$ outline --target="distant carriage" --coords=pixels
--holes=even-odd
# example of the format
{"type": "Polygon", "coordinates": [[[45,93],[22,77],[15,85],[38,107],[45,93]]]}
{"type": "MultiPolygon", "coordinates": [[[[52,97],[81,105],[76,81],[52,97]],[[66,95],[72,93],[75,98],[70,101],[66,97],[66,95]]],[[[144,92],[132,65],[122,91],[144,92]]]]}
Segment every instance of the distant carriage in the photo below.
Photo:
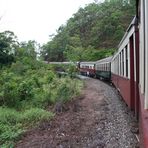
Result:
{"type": "Polygon", "coordinates": [[[87,76],[94,77],[95,77],[95,62],[79,62],[78,66],[79,64],[79,70],[80,74],[87,76]]]}
{"type": "Polygon", "coordinates": [[[111,61],[112,57],[109,57],[101,60],[99,60],[95,62],[80,62],[79,65],[79,70],[80,74],[87,76],[99,78],[99,79],[110,80],[111,78],[111,61]]]}
{"type": "Polygon", "coordinates": [[[108,57],[101,60],[96,61],[95,66],[96,78],[107,80],[109,80],[110,82],[111,78],[111,62],[112,56],[110,57],[108,57]]]}

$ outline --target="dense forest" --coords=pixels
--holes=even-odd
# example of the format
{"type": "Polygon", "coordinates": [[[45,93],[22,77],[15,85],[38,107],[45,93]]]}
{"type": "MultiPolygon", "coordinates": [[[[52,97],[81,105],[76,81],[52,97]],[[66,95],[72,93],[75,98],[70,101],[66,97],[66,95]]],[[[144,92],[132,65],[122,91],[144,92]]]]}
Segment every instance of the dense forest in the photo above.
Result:
{"type": "Polygon", "coordinates": [[[73,16],[68,20],[66,24],[60,26],[56,33],[49,42],[42,47],[42,55],[46,61],[63,61],[67,60],[78,61],[91,61],[100,59],[108,56],[112,54],[115,50],[128,26],[133,18],[135,14],[135,0],[105,0],[105,3],[92,3],[83,8],[80,8],[77,13],[73,14],[73,16]]]}

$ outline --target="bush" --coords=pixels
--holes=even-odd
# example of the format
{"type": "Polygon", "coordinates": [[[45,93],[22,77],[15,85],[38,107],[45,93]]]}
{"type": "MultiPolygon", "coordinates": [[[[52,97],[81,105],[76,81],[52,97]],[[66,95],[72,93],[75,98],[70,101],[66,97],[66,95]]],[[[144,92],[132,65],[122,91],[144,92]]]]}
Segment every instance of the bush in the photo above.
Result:
{"type": "Polygon", "coordinates": [[[21,136],[20,135],[26,130],[26,128],[36,125],[40,122],[44,120],[50,120],[54,115],[52,113],[39,108],[33,108],[26,110],[23,112],[19,112],[13,109],[0,107],[0,147],[7,147],[14,144],[12,143],[21,136]]]}
{"type": "Polygon", "coordinates": [[[4,86],[3,84],[3,92],[2,90],[3,98],[4,98],[3,101],[4,105],[6,105],[10,107],[15,106],[17,106],[19,100],[18,99],[17,84],[16,82],[12,81],[8,82],[6,82],[4,86]]]}
{"type": "Polygon", "coordinates": [[[33,123],[37,123],[40,122],[44,120],[49,120],[55,115],[52,113],[39,108],[33,108],[26,110],[22,115],[21,120],[22,124],[24,124],[28,126],[33,125],[35,124],[33,123]]]}
{"type": "Polygon", "coordinates": [[[79,80],[75,79],[71,80],[70,78],[62,78],[59,83],[57,90],[57,94],[56,99],[58,102],[63,102],[63,103],[68,101],[79,94],[80,92],[80,90],[82,87],[81,83],[82,84],[79,80]]]}
{"type": "MultiPolygon", "coordinates": [[[[15,140],[17,140],[24,131],[32,126],[36,125],[40,122],[46,120],[50,120],[54,115],[54,114],[45,110],[44,109],[50,105],[55,104],[57,100],[63,103],[66,102],[75,96],[79,94],[80,89],[82,86],[80,80],[72,79],[67,76],[63,78],[57,78],[54,72],[52,71],[53,67],[43,63],[39,62],[34,63],[35,61],[30,65],[28,64],[32,61],[27,59],[22,60],[24,61],[14,63],[10,68],[4,68],[0,70],[0,128],[0,147],[12,147],[15,140]]],[[[75,71],[74,67],[70,67],[66,66],[67,70],[70,75],[73,75],[74,71],[75,71]]]]}
{"type": "Polygon", "coordinates": [[[33,97],[33,95],[32,90],[34,85],[35,85],[33,81],[32,80],[33,79],[28,80],[25,80],[21,82],[18,86],[17,92],[18,90],[18,95],[21,101],[24,100],[28,99],[32,97],[33,97]]]}
{"type": "Polygon", "coordinates": [[[20,122],[20,117],[21,119],[20,114],[20,113],[13,109],[8,108],[0,107],[0,123],[5,124],[11,125],[15,125],[20,122]]]}
{"type": "Polygon", "coordinates": [[[5,146],[12,145],[12,144],[11,140],[12,141],[16,140],[24,130],[22,127],[22,124],[20,123],[21,119],[21,114],[15,110],[13,109],[0,107],[0,147],[5,147],[5,146]],[[5,143],[7,140],[7,144],[5,143]],[[2,144],[3,146],[1,146],[2,144]]]}

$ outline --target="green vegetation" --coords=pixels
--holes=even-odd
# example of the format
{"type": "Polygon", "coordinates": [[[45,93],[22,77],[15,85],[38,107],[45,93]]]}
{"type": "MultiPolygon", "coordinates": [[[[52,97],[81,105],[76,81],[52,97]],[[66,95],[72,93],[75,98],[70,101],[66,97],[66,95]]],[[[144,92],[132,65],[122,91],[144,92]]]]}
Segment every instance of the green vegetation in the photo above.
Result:
{"type": "Polygon", "coordinates": [[[29,127],[33,126],[33,125],[38,123],[38,122],[51,119],[53,117],[53,113],[51,113],[39,108],[31,108],[21,112],[11,108],[1,107],[0,108],[0,146],[3,147],[13,147],[14,141],[18,139],[23,132],[29,127]]]}
{"type": "Polygon", "coordinates": [[[92,61],[101,59],[110,55],[114,52],[128,26],[133,18],[135,14],[135,0],[105,0],[105,2],[100,4],[101,3],[94,3],[90,4],[83,8],[80,8],[77,13],[76,13],[69,19],[65,25],[61,25],[58,30],[56,35],[46,44],[42,48],[42,55],[46,61],[62,61],[66,60],[77,61],[88,61],[88,60],[92,61]]]}
{"type": "MultiPolygon", "coordinates": [[[[55,114],[47,110],[48,106],[52,105],[54,106],[57,102],[64,103],[68,101],[79,94],[82,83],[78,80],[70,77],[75,71],[75,67],[71,65],[63,66],[61,67],[66,70],[67,76],[59,78],[55,72],[57,68],[56,66],[51,66],[40,61],[36,60],[37,56],[36,49],[38,44],[34,41],[30,41],[22,43],[13,42],[13,46],[7,46],[7,52],[3,51],[6,55],[6,57],[13,57],[6,60],[8,61],[0,61],[0,66],[1,64],[0,71],[0,147],[13,147],[15,141],[18,140],[22,133],[33,126],[36,125],[42,121],[47,121],[51,119],[55,114]]],[[[1,34],[6,37],[0,39],[1,45],[5,44],[9,45],[12,40],[8,40],[7,31],[1,34]]],[[[0,49],[4,49],[3,46],[0,46],[0,49]]]]}
{"type": "MultiPolygon", "coordinates": [[[[68,101],[72,98],[78,95],[82,86],[82,82],[74,78],[76,70],[75,65],[60,65],[62,66],[52,65],[52,66],[38,60],[38,53],[37,53],[39,46],[35,41],[31,41],[20,43],[18,42],[16,37],[13,32],[7,31],[0,33],[0,147],[13,147],[14,143],[21,135],[25,131],[35,125],[37,125],[42,121],[49,121],[54,115],[54,113],[47,111],[47,106],[56,104],[57,102],[64,103],[68,101]],[[65,70],[66,76],[58,77],[55,71],[65,70]]],[[[113,54],[116,48],[132,18],[135,10],[135,0],[105,0],[103,4],[97,3],[88,4],[85,8],[82,8],[69,19],[65,25],[60,26],[55,36],[46,44],[42,46],[41,54],[43,59],[47,61],[89,61],[95,61],[113,54]]]]}

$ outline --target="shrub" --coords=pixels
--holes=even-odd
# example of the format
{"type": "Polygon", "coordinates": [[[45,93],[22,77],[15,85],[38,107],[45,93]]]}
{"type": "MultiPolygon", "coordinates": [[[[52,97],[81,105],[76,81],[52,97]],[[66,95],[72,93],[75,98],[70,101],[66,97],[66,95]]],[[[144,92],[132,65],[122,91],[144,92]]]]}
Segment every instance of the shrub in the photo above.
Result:
{"type": "Polygon", "coordinates": [[[9,143],[10,146],[11,144],[10,140],[11,141],[12,141],[18,138],[23,131],[24,133],[24,130],[22,128],[22,124],[20,123],[21,119],[21,114],[15,110],[13,109],[0,107],[0,142],[0,147],[9,146],[7,145],[9,144],[4,144],[7,140],[7,143],[9,143]],[[5,145],[1,146],[3,144],[5,145]]]}
{"type": "Polygon", "coordinates": [[[18,86],[18,93],[20,100],[25,100],[29,98],[33,97],[32,89],[34,85],[34,83],[31,79],[29,80],[25,80],[21,82],[18,86]]]}
{"type": "Polygon", "coordinates": [[[8,108],[0,107],[0,147],[8,147],[12,145],[15,140],[19,138],[20,135],[24,132],[27,127],[30,127],[37,124],[38,123],[44,120],[50,120],[54,115],[52,113],[39,108],[33,108],[26,110],[23,112],[19,112],[13,109],[8,108]]]}
{"type": "Polygon", "coordinates": [[[4,105],[6,105],[10,107],[17,106],[19,100],[18,99],[17,87],[17,83],[16,82],[12,80],[13,81],[6,82],[4,86],[3,84],[3,92],[2,90],[3,98],[4,98],[3,101],[4,105]]]}
{"type": "Polygon", "coordinates": [[[35,124],[33,123],[37,123],[44,120],[49,120],[55,115],[52,113],[39,108],[32,108],[27,110],[22,114],[21,121],[22,123],[26,125],[30,125],[28,126],[35,124]]]}
{"type": "Polygon", "coordinates": [[[61,78],[57,89],[57,93],[56,100],[60,102],[66,102],[79,94],[80,90],[82,86],[80,81],[76,79],[71,80],[70,78],[62,78],[62,80],[61,78]]]}
{"type": "Polygon", "coordinates": [[[20,122],[20,117],[21,119],[20,114],[20,113],[13,109],[8,108],[0,107],[0,123],[5,124],[14,125],[20,122]]]}
{"type": "MultiPolygon", "coordinates": [[[[36,61],[36,63],[29,64],[32,60],[27,58],[22,61],[14,63],[10,68],[4,68],[0,70],[0,128],[0,147],[12,147],[14,141],[28,128],[34,125],[36,125],[41,121],[45,120],[49,120],[55,115],[52,113],[44,110],[48,105],[56,103],[56,101],[64,103],[66,102],[75,96],[78,95],[81,87],[82,86],[80,80],[71,79],[67,76],[63,78],[57,78],[54,72],[52,71],[53,67],[36,61]]],[[[75,70],[74,67],[70,67],[66,66],[67,71],[72,76],[75,70]]]]}

